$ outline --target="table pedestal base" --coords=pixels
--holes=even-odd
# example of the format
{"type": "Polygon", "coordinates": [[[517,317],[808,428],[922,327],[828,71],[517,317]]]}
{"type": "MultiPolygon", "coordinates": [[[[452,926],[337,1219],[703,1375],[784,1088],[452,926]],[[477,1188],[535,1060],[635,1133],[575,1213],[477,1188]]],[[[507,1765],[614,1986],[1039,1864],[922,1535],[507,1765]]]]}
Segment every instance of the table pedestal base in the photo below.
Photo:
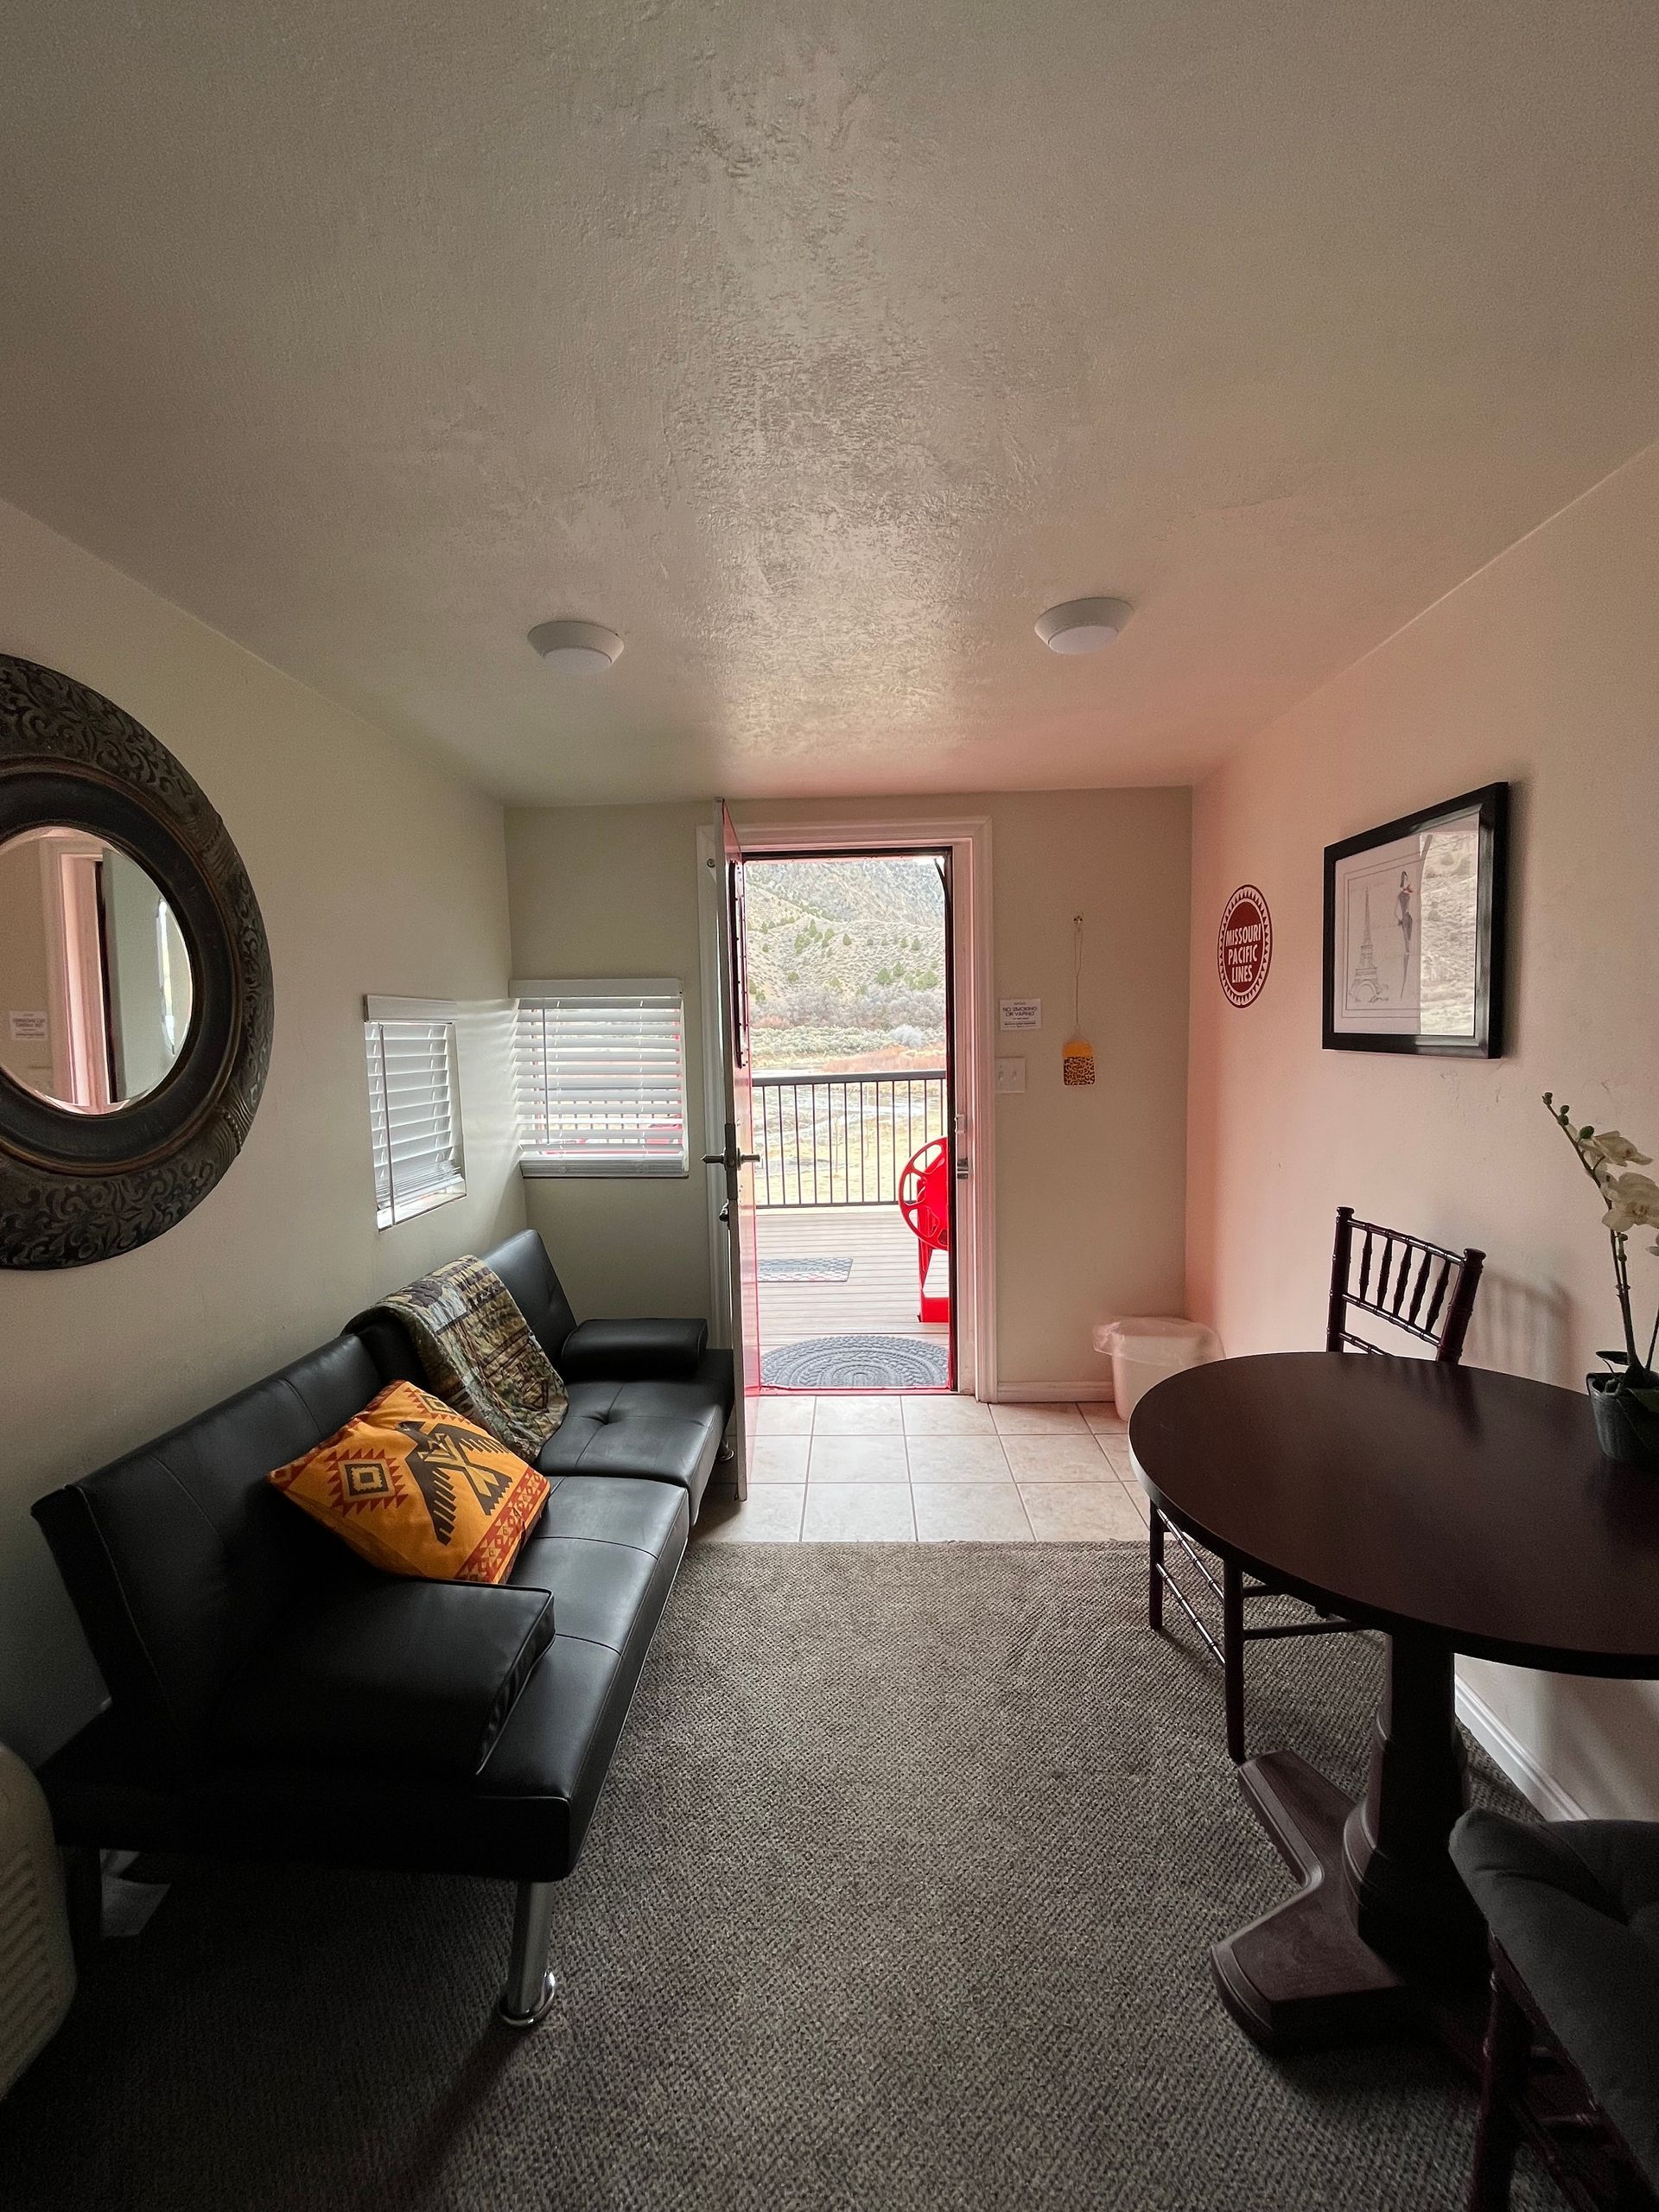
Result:
{"type": "Polygon", "coordinates": [[[1277,1751],[1245,1763],[1239,1770],[1240,1787],[1300,1885],[1297,1896],[1212,1948],[1211,1964],[1218,1992],[1230,2013],[1256,2042],[1276,2052],[1388,2037],[1408,2031],[1415,2022],[1415,2005],[1408,1983],[1360,1938],[1344,1891],[1344,1830],[1354,1808],[1346,1796],[1296,1753],[1277,1751]]]}
{"type": "Polygon", "coordinates": [[[1255,2040],[1274,2051],[1382,2037],[1428,2024],[1430,2010],[1466,1980],[1484,1981],[1484,1936],[1479,1916],[1452,1866],[1446,1839],[1468,1796],[1465,1758],[1453,1714],[1452,1656],[1446,1646],[1429,1638],[1396,1635],[1389,1643],[1383,1696],[1374,1728],[1367,1796],[1357,1807],[1297,1753],[1275,1751],[1239,1768],[1240,1787],[1300,1885],[1295,1897],[1215,1947],[1211,1956],[1217,1988],[1230,2013],[1255,2040]]]}

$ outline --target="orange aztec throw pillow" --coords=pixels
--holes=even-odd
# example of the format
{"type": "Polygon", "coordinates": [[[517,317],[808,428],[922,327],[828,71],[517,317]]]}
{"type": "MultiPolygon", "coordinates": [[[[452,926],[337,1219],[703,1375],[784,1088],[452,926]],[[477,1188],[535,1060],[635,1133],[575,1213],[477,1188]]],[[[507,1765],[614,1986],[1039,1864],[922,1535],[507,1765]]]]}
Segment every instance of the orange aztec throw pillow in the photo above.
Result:
{"type": "Polygon", "coordinates": [[[524,1535],[539,1514],[549,1493],[548,1480],[474,1423],[414,1384],[398,1381],[380,1392],[365,1409],[313,1451],[270,1473],[270,1483],[375,1566],[399,1576],[496,1585],[505,1581],[524,1535]]]}

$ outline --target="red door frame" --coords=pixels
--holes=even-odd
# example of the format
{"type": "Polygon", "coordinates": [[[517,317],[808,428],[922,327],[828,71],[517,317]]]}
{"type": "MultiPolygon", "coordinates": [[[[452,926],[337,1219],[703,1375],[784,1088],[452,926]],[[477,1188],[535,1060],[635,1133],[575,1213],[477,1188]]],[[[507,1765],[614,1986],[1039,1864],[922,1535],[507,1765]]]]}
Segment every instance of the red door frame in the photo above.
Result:
{"type": "MultiPolygon", "coordinates": [[[[957,1390],[959,1312],[957,1266],[958,1222],[957,1160],[958,1139],[956,1099],[957,1033],[952,848],[924,843],[914,846],[851,847],[842,845],[772,850],[761,846],[743,848],[743,861],[764,862],[929,858],[938,865],[944,890],[944,945],[945,993],[944,1135],[950,1145],[952,1171],[949,1178],[950,1243],[947,1255],[950,1311],[947,1325],[947,1372],[945,1382],[899,1392],[823,1387],[808,1390],[760,1382],[760,1395],[949,1395],[957,1390]]],[[[750,1033],[747,951],[741,944],[734,962],[734,982],[741,975],[743,1005],[732,1012],[746,1041],[750,1033]]],[[[764,1357],[764,1348],[760,1343],[758,1284],[757,1281],[754,1333],[757,1360],[764,1357]]],[[[741,916],[733,912],[733,926],[741,932],[741,916]]],[[[753,1262],[758,1275],[758,1249],[753,1262]]]]}

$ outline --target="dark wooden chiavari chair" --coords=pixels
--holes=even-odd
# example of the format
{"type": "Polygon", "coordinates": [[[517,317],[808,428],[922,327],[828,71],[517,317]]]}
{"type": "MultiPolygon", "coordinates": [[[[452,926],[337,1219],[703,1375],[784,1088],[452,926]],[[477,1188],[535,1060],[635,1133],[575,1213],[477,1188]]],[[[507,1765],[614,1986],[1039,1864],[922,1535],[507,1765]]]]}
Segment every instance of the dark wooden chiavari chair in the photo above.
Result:
{"type": "MultiPolygon", "coordinates": [[[[1417,1237],[1356,1218],[1352,1207],[1342,1207],[1337,1216],[1327,1323],[1326,1350],[1385,1357],[1389,1348],[1359,1332],[1359,1315],[1432,1349],[1435,1361],[1455,1364],[1460,1361],[1485,1255],[1471,1247],[1459,1254],[1417,1237]]],[[[1356,1624],[1329,1616],[1250,1623],[1246,1609],[1264,1597],[1286,1597],[1270,1580],[1249,1576],[1236,1566],[1214,1560],[1153,1507],[1149,1530],[1149,1620],[1153,1630],[1161,1631],[1166,1593],[1177,1603],[1223,1672],[1228,1751],[1235,1763],[1244,1758],[1243,1647],[1252,1641],[1356,1631],[1356,1624]],[[1166,1561],[1166,1538],[1173,1538],[1202,1587],[1185,1588],[1166,1561]],[[1208,1599],[1219,1612],[1218,1635],[1198,1609],[1208,1599]]]]}

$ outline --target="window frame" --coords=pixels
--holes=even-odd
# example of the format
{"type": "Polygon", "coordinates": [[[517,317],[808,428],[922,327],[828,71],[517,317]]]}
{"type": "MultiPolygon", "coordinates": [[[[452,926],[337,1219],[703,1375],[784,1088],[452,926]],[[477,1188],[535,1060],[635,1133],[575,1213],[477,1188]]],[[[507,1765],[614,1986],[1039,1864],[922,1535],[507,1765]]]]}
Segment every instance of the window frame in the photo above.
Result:
{"type": "Polygon", "coordinates": [[[520,1172],[529,1179],[645,1180],[689,1179],[690,1137],[684,985],[679,977],[575,977],[514,981],[511,988],[515,1010],[514,1061],[520,1172]],[[530,1141],[537,1116],[528,1099],[526,1068],[531,1052],[525,1035],[525,1012],[544,1009],[561,1001],[610,1000],[620,1005],[652,999],[673,1001],[680,1147],[677,1156],[555,1154],[536,1149],[530,1141]]]}
{"type": "Polygon", "coordinates": [[[364,997],[364,1039],[377,1231],[385,1231],[467,1196],[463,1108],[460,1078],[458,1036],[459,1005],[457,1001],[374,995],[364,997]],[[441,1182],[426,1182],[406,1194],[399,1193],[391,1152],[385,1034],[386,1028],[404,1026],[443,1031],[444,1105],[448,1121],[448,1175],[441,1182]],[[383,1151],[386,1165],[384,1180],[381,1166],[383,1151]]]}

